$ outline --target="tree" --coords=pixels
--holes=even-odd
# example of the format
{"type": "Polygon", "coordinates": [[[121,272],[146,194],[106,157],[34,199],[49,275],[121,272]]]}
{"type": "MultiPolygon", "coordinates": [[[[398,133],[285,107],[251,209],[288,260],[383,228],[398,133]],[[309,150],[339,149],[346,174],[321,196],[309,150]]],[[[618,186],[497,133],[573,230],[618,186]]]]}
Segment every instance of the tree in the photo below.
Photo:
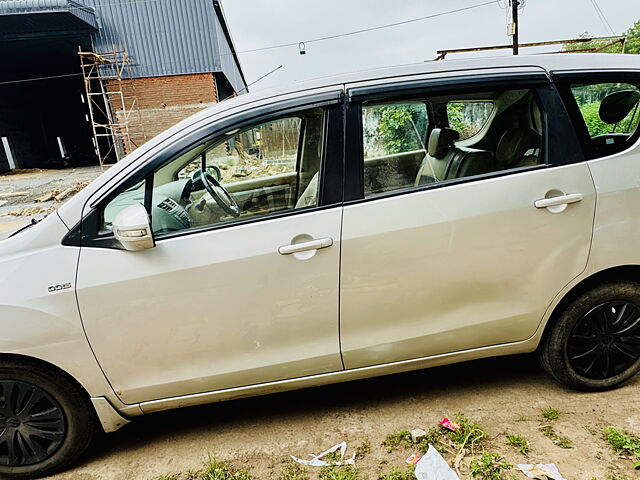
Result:
{"type": "MultiPolygon", "coordinates": [[[[623,33],[627,38],[625,46],[624,53],[631,54],[640,54],[640,20],[639,20],[624,33],[623,33]]],[[[565,44],[563,48],[564,51],[572,51],[590,49],[596,49],[608,44],[611,41],[589,41],[587,42],[565,44]]],[[[622,46],[620,43],[616,43],[599,51],[601,53],[622,53],[622,46]]],[[[586,31],[577,38],[589,38],[593,37],[586,31]]]]}

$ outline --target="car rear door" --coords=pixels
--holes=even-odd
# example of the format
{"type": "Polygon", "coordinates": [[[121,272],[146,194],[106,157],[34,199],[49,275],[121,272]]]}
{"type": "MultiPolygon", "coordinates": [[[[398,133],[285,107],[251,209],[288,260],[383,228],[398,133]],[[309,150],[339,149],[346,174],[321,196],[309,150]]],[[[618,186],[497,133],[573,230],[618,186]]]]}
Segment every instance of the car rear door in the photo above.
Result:
{"type": "MultiPolygon", "coordinates": [[[[521,341],[533,336],[546,310],[558,292],[585,269],[589,253],[595,206],[595,192],[592,179],[557,93],[545,74],[528,71],[515,74],[477,75],[437,81],[421,81],[359,87],[353,85],[349,91],[345,203],[343,218],[341,290],[341,343],[345,368],[356,368],[521,341]],[[398,186],[394,164],[388,164],[392,188],[378,188],[370,182],[363,143],[370,120],[365,119],[365,108],[382,105],[387,109],[419,100],[427,104],[429,131],[450,129],[435,107],[461,99],[481,99],[502,98],[492,119],[468,140],[458,141],[452,162],[462,158],[492,162],[493,170],[479,174],[435,180],[420,185],[420,179],[398,186]],[[524,155],[515,165],[500,164],[505,154],[495,155],[497,147],[510,130],[538,130],[540,144],[535,163],[524,155]],[[526,125],[525,98],[533,98],[530,125],[526,125]]],[[[423,143],[431,151],[431,134],[423,143]]],[[[389,132],[387,124],[376,139],[389,132]]],[[[420,118],[408,116],[415,126],[420,118]]]]}

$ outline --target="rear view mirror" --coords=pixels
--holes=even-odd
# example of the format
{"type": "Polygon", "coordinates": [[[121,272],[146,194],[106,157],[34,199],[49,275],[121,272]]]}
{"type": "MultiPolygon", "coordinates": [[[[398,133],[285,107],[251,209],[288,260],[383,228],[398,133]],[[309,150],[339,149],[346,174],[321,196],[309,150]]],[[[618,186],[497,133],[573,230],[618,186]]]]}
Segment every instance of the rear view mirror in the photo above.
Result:
{"type": "Polygon", "coordinates": [[[126,208],[119,212],[112,224],[113,232],[115,237],[127,251],[137,251],[149,249],[155,247],[155,242],[147,211],[142,204],[138,203],[126,208]]]}

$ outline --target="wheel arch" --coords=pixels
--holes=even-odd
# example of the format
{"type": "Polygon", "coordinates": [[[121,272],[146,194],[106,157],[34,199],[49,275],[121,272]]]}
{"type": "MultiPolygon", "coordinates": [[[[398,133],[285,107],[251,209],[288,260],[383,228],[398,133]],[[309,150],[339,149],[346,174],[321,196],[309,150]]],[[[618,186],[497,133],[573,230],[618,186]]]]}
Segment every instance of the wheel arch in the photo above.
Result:
{"type": "Polygon", "coordinates": [[[90,408],[89,409],[93,414],[96,425],[100,425],[105,432],[112,432],[117,430],[130,421],[121,416],[106,398],[102,397],[92,397],[80,381],[68,372],[55,364],[39,358],[21,354],[7,353],[0,352],[0,365],[4,362],[12,362],[21,364],[26,366],[41,367],[49,370],[63,377],[78,388],[90,408]]]}
{"type": "Polygon", "coordinates": [[[628,280],[636,282],[640,284],[640,265],[635,265],[631,264],[611,267],[594,273],[589,276],[582,279],[576,284],[571,287],[562,297],[553,308],[544,327],[540,340],[538,344],[538,350],[545,343],[550,332],[556,323],[559,316],[566,306],[581,295],[591,289],[597,286],[611,281],[628,280]]]}

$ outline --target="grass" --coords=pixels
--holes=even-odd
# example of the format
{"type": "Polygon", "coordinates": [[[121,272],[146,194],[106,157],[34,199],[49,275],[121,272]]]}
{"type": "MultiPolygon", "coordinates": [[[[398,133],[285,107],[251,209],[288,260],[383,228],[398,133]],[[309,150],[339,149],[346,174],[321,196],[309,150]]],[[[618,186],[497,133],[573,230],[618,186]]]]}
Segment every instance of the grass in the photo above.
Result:
{"type": "Polygon", "coordinates": [[[241,469],[237,469],[227,462],[218,461],[214,456],[209,455],[209,459],[205,464],[204,470],[198,475],[198,480],[251,480],[251,476],[248,471],[241,469]]]}
{"type": "Polygon", "coordinates": [[[405,430],[388,434],[382,444],[388,453],[403,448],[418,448],[420,452],[425,453],[431,443],[436,449],[440,440],[447,440],[458,449],[477,446],[481,444],[488,436],[488,434],[481,425],[460,413],[454,415],[455,421],[459,424],[459,428],[455,431],[449,430],[439,425],[431,428],[423,438],[418,442],[414,442],[409,431],[405,430]]]}
{"type": "Polygon", "coordinates": [[[350,465],[344,466],[326,466],[321,469],[319,473],[319,480],[361,480],[361,478],[358,469],[350,465]]]}
{"type": "Polygon", "coordinates": [[[283,468],[277,480],[309,480],[309,475],[306,469],[299,464],[294,462],[287,462],[283,468]]]}
{"type": "Polygon", "coordinates": [[[608,444],[613,448],[616,453],[629,455],[635,458],[634,463],[634,468],[640,468],[640,437],[627,432],[623,432],[613,427],[608,427],[604,429],[604,437],[608,444]]]}
{"type": "Polygon", "coordinates": [[[514,447],[523,455],[527,456],[530,451],[530,442],[523,437],[517,434],[506,434],[507,442],[510,445],[514,447]]]}
{"type": "Polygon", "coordinates": [[[553,443],[561,448],[568,449],[573,447],[573,442],[569,437],[558,435],[556,431],[550,426],[546,426],[542,429],[542,433],[547,437],[551,439],[553,443]]]}
{"type": "Polygon", "coordinates": [[[371,452],[371,442],[367,439],[366,439],[355,449],[356,459],[361,459],[371,452]]]}
{"type": "Polygon", "coordinates": [[[392,453],[392,452],[401,448],[408,448],[413,447],[414,443],[412,439],[411,434],[408,430],[404,430],[394,433],[388,434],[382,444],[382,446],[386,447],[387,453],[392,453]]]}
{"type": "Polygon", "coordinates": [[[543,418],[549,421],[553,421],[558,419],[559,418],[561,413],[559,409],[552,408],[548,408],[542,409],[541,413],[543,418]]]}
{"type": "Polygon", "coordinates": [[[378,480],[415,480],[415,466],[409,466],[404,470],[394,466],[395,467],[391,467],[389,471],[385,473],[381,473],[378,477],[378,480]]]}
{"type": "Polygon", "coordinates": [[[483,480],[506,480],[507,478],[504,474],[513,468],[513,465],[505,461],[499,454],[484,451],[481,456],[472,459],[470,466],[470,471],[474,479],[483,480]]]}

